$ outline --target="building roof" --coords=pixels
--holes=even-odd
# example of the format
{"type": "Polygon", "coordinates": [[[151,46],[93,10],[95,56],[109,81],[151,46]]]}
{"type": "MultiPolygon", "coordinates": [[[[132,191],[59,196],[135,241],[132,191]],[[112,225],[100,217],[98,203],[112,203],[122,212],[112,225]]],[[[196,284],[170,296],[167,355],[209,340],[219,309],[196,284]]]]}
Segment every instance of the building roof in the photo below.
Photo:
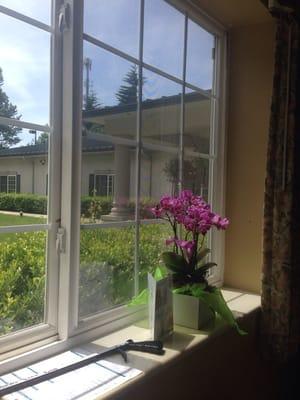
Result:
{"type": "MultiPolygon", "coordinates": [[[[41,144],[30,145],[3,149],[0,150],[0,157],[17,157],[45,155],[48,153],[48,143],[43,143],[41,144]]],[[[92,119],[96,117],[114,115],[131,112],[135,112],[137,108],[137,104],[126,104],[124,105],[120,105],[104,107],[99,109],[88,111],[83,110],[83,119],[92,119]]],[[[112,151],[114,148],[113,144],[83,135],[82,138],[82,153],[93,152],[97,152],[112,151]]],[[[150,109],[163,106],[170,106],[180,104],[181,100],[181,93],[170,96],[165,96],[155,99],[147,99],[143,101],[143,109],[150,109]]],[[[193,92],[185,94],[185,102],[195,102],[201,100],[207,100],[208,98],[204,94],[197,92],[193,92]]],[[[210,90],[207,90],[207,94],[210,94],[210,90]]]]}
{"type": "MultiPolygon", "coordinates": [[[[4,157],[21,156],[21,157],[26,156],[46,155],[48,152],[48,143],[43,143],[41,144],[23,146],[5,149],[0,149],[0,157],[4,157]]],[[[113,150],[114,146],[110,143],[83,136],[82,139],[82,151],[86,153],[87,152],[109,151],[113,150]]]]}
{"type": "MultiPolygon", "coordinates": [[[[83,118],[89,118],[101,116],[105,116],[123,113],[136,112],[137,108],[137,103],[133,104],[125,104],[113,106],[108,106],[101,108],[93,110],[87,111],[83,111],[83,118]]],[[[181,103],[181,93],[175,95],[169,96],[163,96],[159,98],[155,99],[149,99],[143,100],[142,105],[143,109],[149,109],[162,106],[169,106],[179,104],[181,103]]],[[[208,100],[208,97],[199,92],[185,93],[185,102],[190,102],[202,100],[208,100]]],[[[211,91],[207,90],[207,94],[210,95],[211,91]]]]}

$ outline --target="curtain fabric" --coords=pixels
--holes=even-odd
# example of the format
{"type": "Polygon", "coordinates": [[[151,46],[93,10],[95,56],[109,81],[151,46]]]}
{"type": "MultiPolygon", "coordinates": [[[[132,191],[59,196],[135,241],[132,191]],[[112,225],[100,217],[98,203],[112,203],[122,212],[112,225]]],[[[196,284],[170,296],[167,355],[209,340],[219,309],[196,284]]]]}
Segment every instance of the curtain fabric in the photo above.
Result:
{"type": "Polygon", "coordinates": [[[262,326],[263,350],[266,358],[283,362],[287,360],[299,351],[300,345],[300,140],[299,121],[300,107],[299,74],[300,70],[299,57],[299,25],[295,17],[285,14],[276,14],[277,28],[276,39],[273,90],[268,146],[264,214],[262,297],[262,326]]]}

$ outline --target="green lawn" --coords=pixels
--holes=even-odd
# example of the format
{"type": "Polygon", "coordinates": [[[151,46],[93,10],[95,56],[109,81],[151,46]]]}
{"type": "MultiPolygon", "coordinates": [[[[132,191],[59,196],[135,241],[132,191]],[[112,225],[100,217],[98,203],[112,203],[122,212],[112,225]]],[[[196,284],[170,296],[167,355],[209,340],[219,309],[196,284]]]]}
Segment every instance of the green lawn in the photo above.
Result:
{"type": "MultiPolygon", "coordinates": [[[[16,215],[5,214],[0,212],[0,226],[5,226],[24,225],[39,224],[44,223],[46,222],[46,218],[37,217],[33,217],[16,215]]],[[[2,242],[13,239],[16,235],[13,233],[1,233],[0,236],[0,242],[2,242]]]]}

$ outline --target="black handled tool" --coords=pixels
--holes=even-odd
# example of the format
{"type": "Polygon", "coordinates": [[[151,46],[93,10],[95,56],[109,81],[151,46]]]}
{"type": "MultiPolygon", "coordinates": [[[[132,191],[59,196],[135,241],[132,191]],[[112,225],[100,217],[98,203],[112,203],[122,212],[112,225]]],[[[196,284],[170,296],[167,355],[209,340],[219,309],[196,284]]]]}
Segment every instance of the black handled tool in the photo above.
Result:
{"type": "Polygon", "coordinates": [[[0,388],[0,397],[26,388],[54,378],[64,374],[83,367],[115,354],[120,353],[126,363],[127,361],[127,355],[126,351],[132,350],[150,353],[160,355],[164,355],[163,343],[160,341],[151,341],[135,342],[131,340],[127,340],[124,344],[113,347],[103,351],[94,355],[88,356],[81,360],[60,368],[54,369],[41,374],[37,374],[37,375],[19,382],[8,385],[0,388]]]}

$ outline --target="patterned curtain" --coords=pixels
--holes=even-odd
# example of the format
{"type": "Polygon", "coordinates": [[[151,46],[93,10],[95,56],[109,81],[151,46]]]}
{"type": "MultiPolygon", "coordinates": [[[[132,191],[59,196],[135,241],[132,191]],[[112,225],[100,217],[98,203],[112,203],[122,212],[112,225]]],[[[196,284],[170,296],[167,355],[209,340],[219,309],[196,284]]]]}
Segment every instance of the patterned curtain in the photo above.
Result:
{"type": "Polygon", "coordinates": [[[279,9],[273,10],[277,25],[273,90],[268,147],[265,192],[263,246],[264,246],[263,261],[262,296],[262,328],[263,350],[268,359],[281,362],[286,361],[300,350],[300,126],[299,122],[300,108],[300,96],[299,81],[300,69],[299,46],[299,26],[296,13],[291,13],[289,8],[279,9]]]}

